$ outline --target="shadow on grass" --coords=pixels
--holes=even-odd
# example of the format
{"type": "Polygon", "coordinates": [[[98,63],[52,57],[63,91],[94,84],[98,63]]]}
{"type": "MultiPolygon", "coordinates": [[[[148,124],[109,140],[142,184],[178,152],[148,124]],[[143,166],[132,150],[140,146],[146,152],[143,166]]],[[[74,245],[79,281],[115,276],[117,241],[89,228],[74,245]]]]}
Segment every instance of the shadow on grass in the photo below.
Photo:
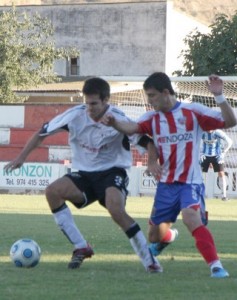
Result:
{"type": "MultiPolygon", "coordinates": [[[[98,206],[92,207],[94,216],[86,215],[87,211],[83,209],[83,215],[80,215],[81,211],[77,210],[75,216],[76,223],[85,237],[95,250],[95,254],[92,259],[86,259],[79,270],[67,270],[67,264],[70,259],[73,248],[55,224],[53,217],[49,214],[44,214],[44,210],[40,205],[38,212],[34,210],[35,205],[31,200],[24,205],[35,214],[23,214],[23,209],[19,209],[19,213],[13,214],[5,200],[8,211],[0,214],[0,226],[1,230],[0,243],[0,300],[43,300],[76,300],[97,300],[150,300],[181,299],[204,300],[221,299],[236,300],[237,288],[237,256],[236,221],[230,220],[211,220],[208,226],[213,234],[220,258],[232,277],[220,281],[211,278],[209,269],[196,249],[193,238],[179,219],[174,226],[179,230],[179,238],[166,249],[159,258],[165,272],[161,274],[147,274],[137,257],[134,253],[126,236],[122,231],[103,210],[103,214],[98,206]],[[9,250],[14,241],[24,237],[30,237],[38,242],[42,250],[42,257],[38,267],[31,269],[17,269],[11,262],[9,256],[9,250]]],[[[235,209],[214,201],[211,211],[220,206],[218,214],[212,215],[226,217],[221,213],[225,210],[227,219],[231,212],[234,216],[235,209]]],[[[148,226],[148,213],[147,218],[135,217],[146,235],[148,226]]],[[[135,199],[133,205],[136,209],[136,216],[143,207],[147,207],[147,203],[142,199],[139,207],[135,199]]]]}
{"type": "Polygon", "coordinates": [[[216,279],[210,278],[209,268],[202,262],[198,260],[193,260],[187,257],[185,261],[169,261],[161,259],[165,271],[161,274],[147,274],[144,269],[137,259],[132,259],[127,261],[109,260],[98,261],[95,256],[93,259],[85,261],[79,270],[69,270],[63,262],[43,262],[33,269],[20,269],[13,266],[8,263],[1,264],[0,277],[0,281],[1,299],[5,300],[9,299],[13,300],[18,299],[26,300],[31,299],[40,300],[45,299],[49,300],[64,299],[70,300],[75,299],[83,300],[92,299],[132,300],[177,299],[208,300],[215,299],[228,299],[236,300],[237,287],[236,264],[231,267],[230,271],[231,277],[226,279],[216,279]]]}
{"type": "MultiPolygon", "coordinates": [[[[28,237],[37,241],[41,247],[47,254],[66,253],[72,249],[72,246],[57,227],[53,219],[52,215],[22,214],[9,214],[0,214],[1,240],[0,255],[6,255],[14,241],[24,237],[28,237]]],[[[131,253],[131,247],[126,236],[120,228],[113,221],[110,216],[82,216],[76,215],[74,218],[76,223],[87,240],[95,249],[96,253],[101,254],[126,254],[131,253]]],[[[211,220],[208,226],[214,237],[216,244],[219,253],[233,255],[236,259],[237,239],[232,238],[236,236],[236,221],[217,221],[211,220]]],[[[193,253],[193,255],[196,255],[194,240],[180,219],[173,226],[179,230],[179,238],[164,251],[165,256],[169,254],[174,255],[181,255],[193,253]]],[[[147,234],[148,224],[147,218],[136,218],[144,233],[147,234]]]]}
{"type": "MultiPolygon", "coordinates": [[[[67,270],[67,264],[71,256],[72,246],[57,228],[51,215],[7,214],[0,214],[1,233],[0,252],[0,288],[1,294],[0,299],[7,300],[28,300],[32,299],[39,300],[45,299],[50,300],[73,299],[85,300],[90,299],[97,300],[159,300],[168,299],[217,300],[221,299],[236,300],[237,288],[237,260],[236,251],[237,247],[235,237],[236,221],[210,221],[209,227],[213,233],[222,262],[232,276],[227,279],[219,280],[211,278],[209,268],[196,250],[193,239],[179,219],[175,225],[179,232],[179,237],[176,242],[170,245],[159,258],[164,270],[163,274],[150,274],[146,273],[138,258],[134,253],[126,236],[118,226],[107,216],[75,216],[75,220],[81,231],[92,245],[95,250],[95,255],[90,259],[85,260],[79,270],[67,270]],[[23,237],[29,237],[35,239],[39,244],[42,250],[42,257],[39,265],[32,269],[26,269],[16,268],[11,262],[9,256],[9,248],[15,240],[23,237]]],[[[147,227],[147,218],[135,218],[146,233],[147,227]]]]}

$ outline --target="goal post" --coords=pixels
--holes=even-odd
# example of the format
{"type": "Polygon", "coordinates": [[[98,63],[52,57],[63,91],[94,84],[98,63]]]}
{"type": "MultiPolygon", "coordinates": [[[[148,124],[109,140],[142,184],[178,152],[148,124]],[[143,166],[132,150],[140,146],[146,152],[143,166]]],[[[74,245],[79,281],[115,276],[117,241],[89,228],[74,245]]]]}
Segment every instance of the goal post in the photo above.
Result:
{"type": "MultiPolygon", "coordinates": [[[[119,106],[125,105],[132,106],[142,107],[146,110],[149,109],[143,88],[143,83],[147,77],[139,76],[132,77],[116,76],[102,77],[109,82],[110,82],[112,87],[111,92],[112,93],[111,102],[119,106]]],[[[208,90],[205,83],[208,78],[204,76],[196,77],[194,76],[190,77],[185,76],[181,77],[170,77],[173,86],[176,93],[177,99],[181,101],[191,101],[199,102],[211,107],[217,107],[212,94],[208,90]]],[[[237,110],[237,76],[223,76],[222,78],[224,82],[224,93],[226,97],[232,106],[237,110]]],[[[133,113],[139,117],[139,110],[136,114],[135,110],[133,113]]]]}
{"type": "MultiPolygon", "coordinates": [[[[173,83],[177,98],[181,101],[196,102],[201,103],[205,105],[214,109],[219,110],[219,108],[216,103],[212,94],[208,90],[205,82],[207,79],[207,77],[179,77],[175,78],[172,78],[172,83],[173,83]]],[[[229,77],[221,77],[224,82],[224,94],[230,104],[231,104],[237,116],[237,76],[233,77],[227,76],[229,77]]],[[[231,168],[237,168],[237,126],[228,129],[224,129],[228,136],[233,140],[233,144],[229,151],[228,151],[226,155],[225,162],[226,167],[231,168]]]]}

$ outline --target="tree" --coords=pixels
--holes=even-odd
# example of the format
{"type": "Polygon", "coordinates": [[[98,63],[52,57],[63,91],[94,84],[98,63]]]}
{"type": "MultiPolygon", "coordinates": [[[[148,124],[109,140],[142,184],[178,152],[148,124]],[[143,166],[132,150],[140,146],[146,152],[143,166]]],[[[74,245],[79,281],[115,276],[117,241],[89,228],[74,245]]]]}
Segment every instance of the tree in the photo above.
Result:
{"type": "Polygon", "coordinates": [[[224,14],[218,14],[214,23],[209,26],[211,30],[209,34],[202,34],[196,29],[187,36],[184,40],[184,42],[187,47],[182,51],[180,56],[183,57],[184,61],[183,66],[184,70],[177,70],[172,74],[179,76],[205,76],[212,73],[224,76],[232,76],[237,75],[237,14],[233,15],[233,17],[229,18],[224,14]]]}
{"type": "Polygon", "coordinates": [[[16,89],[21,90],[44,83],[53,82],[59,80],[57,76],[53,71],[53,64],[55,60],[70,57],[75,57],[79,56],[79,51],[71,47],[65,48],[56,48],[54,40],[54,31],[52,25],[49,20],[43,18],[38,14],[31,15],[24,12],[18,12],[14,6],[9,9],[1,12],[0,13],[0,103],[19,102],[23,100],[16,96],[13,90],[16,89]]]}

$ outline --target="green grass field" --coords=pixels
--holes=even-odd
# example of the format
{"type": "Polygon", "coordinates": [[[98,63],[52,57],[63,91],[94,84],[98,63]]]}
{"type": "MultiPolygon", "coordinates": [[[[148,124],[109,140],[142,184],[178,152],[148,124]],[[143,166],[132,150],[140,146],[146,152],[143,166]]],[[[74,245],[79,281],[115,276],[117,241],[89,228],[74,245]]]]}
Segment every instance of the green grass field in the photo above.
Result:
{"type": "MultiPolygon", "coordinates": [[[[46,202],[44,196],[18,195],[0,195],[0,226],[1,230],[0,247],[0,300],[76,300],[98,299],[103,300],[158,300],[168,299],[193,300],[214,300],[237,300],[237,239],[236,235],[237,223],[237,200],[225,202],[216,199],[207,201],[207,206],[209,213],[209,227],[214,235],[219,255],[225,267],[230,272],[230,278],[224,279],[211,279],[209,268],[197,252],[193,240],[179,218],[175,226],[179,231],[179,238],[175,243],[169,246],[159,258],[164,270],[163,274],[147,274],[131,247],[129,241],[103,208],[96,204],[82,210],[78,210],[70,206],[80,229],[95,250],[95,254],[92,259],[85,260],[83,264],[79,270],[67,270],[67,264],[71,256],[72,246],[58,229],[55,224],[46,202]],[[30,237],[38,242],[42,251],[41,263],[36,267],[31,269],[23,269],[15,267],[9,257],[9,250],[14,241],[24,237],[30,237]]],[[[152,205],[152,198],[148,197],[128,198],[127,211],[139,222],[145,233],[147,232],[147,221],[152,205]]]]}

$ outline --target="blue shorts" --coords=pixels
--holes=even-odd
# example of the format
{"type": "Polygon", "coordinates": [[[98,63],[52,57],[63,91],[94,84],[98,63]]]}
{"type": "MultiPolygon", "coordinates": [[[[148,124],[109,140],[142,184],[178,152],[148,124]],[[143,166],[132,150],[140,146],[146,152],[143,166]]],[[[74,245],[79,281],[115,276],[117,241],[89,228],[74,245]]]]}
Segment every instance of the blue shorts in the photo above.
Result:
{"type": "MultiPolygon", "coordinates": [[[[204,198],[205,192],[205,188],[204,184],[189,184],[176,182],[171,184],[165,183],[158,183],[158,184],[153,207],[150,219],[151,224],[158,225],[163,222],[169,222],[173,223],[176,221],[179,214],[182,209],[187,208],[193,207],[195,209],[200,208],[201,214],[202,219],[205,216],[205,202],[204,198]]],[[[205,220],[203,220],[203,224],[205,225],[205,220]]]]}

